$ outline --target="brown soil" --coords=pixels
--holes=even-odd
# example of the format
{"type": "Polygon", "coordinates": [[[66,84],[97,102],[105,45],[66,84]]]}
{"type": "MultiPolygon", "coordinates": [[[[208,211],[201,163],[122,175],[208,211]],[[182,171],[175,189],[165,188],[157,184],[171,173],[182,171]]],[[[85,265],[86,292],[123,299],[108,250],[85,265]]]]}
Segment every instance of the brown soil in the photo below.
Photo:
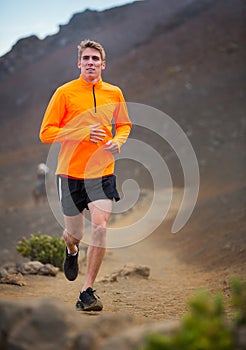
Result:
{"type": "MultiPolygon", "coordinates": [[[[135,323],[140,324],[147,321],[170,319],[178,319],[187,311],[187,299],[195,293],[199,288],[205,288],[213,294],[219,292],[224,294],[227,314],[230,314],[228,280],[234,274],[244,275],[245,269],[245,254],[241,256],[237,254],[237,261],[233,264],[227,264],[231,258],[228,249],[224,258],[222,253],[219,262],[214,262],[214,256],[208,259],[209,255],[206,251],[202,253],[202,264],[197,258],[194,264],[194,258],[199,249],[200,236],[193,237],[194,242],[190,249],[184,238],[188,233],[178,233],[174,235],[170,233],[170,224],[176,211],[180,198],[181,191],[177,191],[168,219],[153,233],[147,238],[138,243],[128,247],[116,249],[108,249],[96,283],[94,287],[104,303],[104,313],[126,312],[133,316],[135,323]],[[118,282],[100,282],[101,278],[123,267],[127,263],[147,265],[150,269],[150,275],[148,279],[139,276],[124,278],[118,278],[118,282]],[[210,263],[213,267],[209,268],[210,263]]],[[[80,274],[77,280],[73,282],[67,281],[61,271],[56,277],[32,276],[26,276],[27,285],[23,287],[8,285],[0,285],[0,295],[20,299],[32,298],[46,296],[57,298],[63,302],[74,305],[82,284],[85,268],[85,262],[82,250],[80,260],[80,274]]],[[[139,211],[145,211],[148,199],[138,205],[126,216],[118,220],[117,225],[126,225],[139,215],[139,211]]],[[[221,250],[223,253],[224,245],[221,250]]]]}

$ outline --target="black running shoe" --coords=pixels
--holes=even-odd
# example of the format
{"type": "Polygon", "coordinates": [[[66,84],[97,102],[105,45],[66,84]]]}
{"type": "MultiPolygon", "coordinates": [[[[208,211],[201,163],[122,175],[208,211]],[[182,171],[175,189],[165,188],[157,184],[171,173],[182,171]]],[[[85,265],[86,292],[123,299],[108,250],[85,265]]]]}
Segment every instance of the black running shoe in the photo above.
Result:
{"type": "Polygon", "coordinates": [[[79,310],[88,311],[100,311],[103,309],[103,305],[99,297],[94,294],[95,290],[94,290],[90,287],[86,289],[86,291],[81,292],[78,300],[76,304],[76,308],[79,310]]]}
{"type": "Polygon", "coordinates": [[[76,255],[74,256],[68,253],[67,246],[66,248],[66,256],[64,262],[64,273],[66,277],[69,281],[73,281],[77,278],[78,274],[78,269],[79,271],[78,264],[78,259],[79,249],[76,255]]]}

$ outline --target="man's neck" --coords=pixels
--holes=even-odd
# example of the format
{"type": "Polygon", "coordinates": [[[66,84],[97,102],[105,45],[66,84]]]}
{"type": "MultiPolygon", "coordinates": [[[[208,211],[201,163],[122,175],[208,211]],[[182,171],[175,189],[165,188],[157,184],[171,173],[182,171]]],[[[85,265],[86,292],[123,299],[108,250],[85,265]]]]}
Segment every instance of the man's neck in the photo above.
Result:
{"type": "Polygon", "coordinates": [[[100,81],[101,77],[94,79],[89,79],[82,75],[82,77],[86,82],[91,83],[96,83],[100,81]]]}

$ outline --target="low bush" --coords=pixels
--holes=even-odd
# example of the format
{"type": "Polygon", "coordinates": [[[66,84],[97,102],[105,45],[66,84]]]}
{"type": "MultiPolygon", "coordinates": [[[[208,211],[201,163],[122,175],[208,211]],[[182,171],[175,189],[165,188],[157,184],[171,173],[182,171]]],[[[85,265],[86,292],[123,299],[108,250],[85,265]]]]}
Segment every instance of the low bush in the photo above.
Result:
{"type": "Polygon", "coordinates": [[[233,320],[235,327],[242,326],[246,326],[246,279],[240,281],[235,275],[231,280],[231,284],[230,282],[232,293],[232,306],[234,310],[233,319],[233,320]]]}
{"type": "Polygon", "coordinates": [[[65,245],[64,240],[60,237],[54,237],[47,235],[43,235],[38,233],[31,235],[30,239],[23,237],[18,243],[16,248],[19,253],[24,257],[30,258],[30,260],[35,261],[35,260],[39,261],[44,264],[49,263],[63,270],[64,253],[65,249],[65,245]]]}

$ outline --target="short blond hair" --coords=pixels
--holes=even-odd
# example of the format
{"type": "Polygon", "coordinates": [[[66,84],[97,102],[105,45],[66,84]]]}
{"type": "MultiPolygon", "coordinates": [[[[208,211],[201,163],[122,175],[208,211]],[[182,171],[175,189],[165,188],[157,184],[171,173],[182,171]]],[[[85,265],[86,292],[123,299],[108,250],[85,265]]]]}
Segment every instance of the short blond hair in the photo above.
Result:
{"type": "Polygon", "coordinates": [[[105,51],[101,44],[92,40],[88,39],[81,41],[81,43],[77,46],[78,50],[78,59],[80,62],[83,51],[87,48],[92,48],[98,50],[100,54],[102,61],[105,61],[106,57],[105,51]]]}

